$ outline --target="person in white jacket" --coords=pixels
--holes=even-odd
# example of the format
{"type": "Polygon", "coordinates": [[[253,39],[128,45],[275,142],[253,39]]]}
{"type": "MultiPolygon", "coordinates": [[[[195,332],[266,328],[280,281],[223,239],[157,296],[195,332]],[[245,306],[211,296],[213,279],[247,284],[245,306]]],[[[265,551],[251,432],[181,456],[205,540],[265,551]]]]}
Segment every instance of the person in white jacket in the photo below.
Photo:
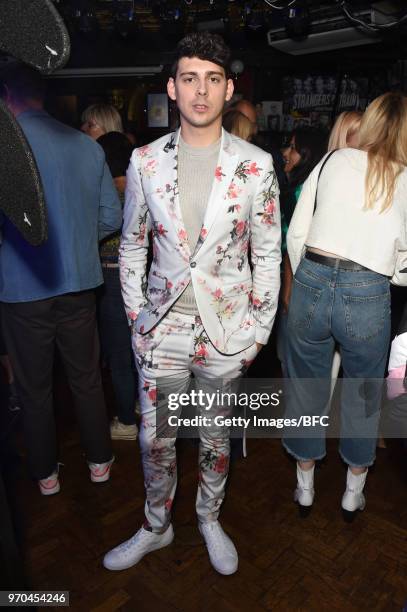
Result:
{"type": "MultiPolygon", "coordinates": [[[[206,33],[195,33],[184,38],[178,45],[177,58],[168,86],[168,94],[179,106],[181,129],[133,152],[127,176],[126,198],[120,256],[122,291],[132,333],[139,378],[139,395],[142,417],[140,440],[146,491],[145,522],[137,534],[108,553],[104,560],[105,567],[112,570],[124,569],[136,563],[147,553],[172,542],[171,508],[177,484],[175,438],[159,436],[156,416],[161,404],[158,381],[174,381],[174,393],[186,392],[191,374],[206,381],[236,379],[245,371],[269,337],[276,312],[280,280],[280,223],[277,180],[270,155],[222,129],[223,103],[233,95],[233,82],[227,75],[228,51],[220,37],[206,33]],[[150,228],[153,241],[153,260],[147,282],[146,263],[150,228]],[[249,246],[251,251],[251,268],[249,264],[249,246]]],[[[238,568],[237,550],[218,522],[228,471],[230,445],[228,428],[204,426],[200,427],[199,482],[196,506],[199,524],[213,567],[222,574],[233,574],[238,568]]],[[[209,416],[222,410],[222,406],[216,406],[209,416]]]]}

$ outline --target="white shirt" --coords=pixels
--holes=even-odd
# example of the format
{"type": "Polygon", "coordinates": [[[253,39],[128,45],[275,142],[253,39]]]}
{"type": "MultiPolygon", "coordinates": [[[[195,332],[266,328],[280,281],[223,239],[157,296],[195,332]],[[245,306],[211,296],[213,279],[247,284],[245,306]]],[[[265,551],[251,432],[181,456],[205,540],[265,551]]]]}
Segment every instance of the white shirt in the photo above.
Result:
{"type": "Polygon", "coordinates": [[[287,237],[287,247],[294,274],[304,252],[304,246],[313,247],[353,261],[381,274],[391,277],[393,283],[407,286],[407,274],[399,271],[407,266],[407,167],[403,170],[397,180],[391,207],[380,213],[384,197],[378,200],[373,209],[364,210],[365,194],[365,179],[367,168],[367,153],[356,149],[346,148],[335,152],[327,162],[318,181],[318,175],[323,159],[314,169],[305,182],[291,221],[287,237]],[[317,181],[318,185],[317,205],[315,215],[313,213],[317,181]]]}

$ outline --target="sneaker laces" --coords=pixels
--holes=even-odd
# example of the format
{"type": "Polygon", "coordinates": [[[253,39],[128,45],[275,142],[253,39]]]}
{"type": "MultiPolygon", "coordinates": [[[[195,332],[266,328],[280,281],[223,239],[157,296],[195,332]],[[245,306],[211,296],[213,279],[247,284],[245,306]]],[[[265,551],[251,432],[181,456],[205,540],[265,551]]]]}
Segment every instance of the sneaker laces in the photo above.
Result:
{"type": "Polygon", "coordinates": [[[120,550],[124,552],[127,552],[133,545],[137,539],[141,541],[145,538],[145,534],[149,533],[144,529],[140,529],[138,532],[129,539],[120,545],[119,546],[120,550]]]}
{"type": "Polygon", "coordinates": [[[224,552],[224,534],[219,524],[215,522],[212,524],[207,522],[208,527],[207,529],[210,535],[214,536],[206,542],[208,548],[215,553],[224,552]]]}

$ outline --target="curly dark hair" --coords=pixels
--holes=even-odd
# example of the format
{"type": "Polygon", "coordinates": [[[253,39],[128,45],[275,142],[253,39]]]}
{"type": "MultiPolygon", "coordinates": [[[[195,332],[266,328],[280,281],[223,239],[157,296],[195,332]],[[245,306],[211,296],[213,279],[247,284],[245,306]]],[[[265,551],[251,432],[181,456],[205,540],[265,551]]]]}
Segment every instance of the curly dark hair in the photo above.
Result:
{"type": "Polygon", "coordinates": [[[179,60],[184,57],[191,58],[196,57],[202,60],[210,61],[218,65],[224,69],[226,76],[229,75],[230,50],[226,45],[223,39],[220,35],[207,32],[196,32],[186,35],[178,44],[176,50],[176,58],[171,68],[171,76],[175,79],[179,60]]]}

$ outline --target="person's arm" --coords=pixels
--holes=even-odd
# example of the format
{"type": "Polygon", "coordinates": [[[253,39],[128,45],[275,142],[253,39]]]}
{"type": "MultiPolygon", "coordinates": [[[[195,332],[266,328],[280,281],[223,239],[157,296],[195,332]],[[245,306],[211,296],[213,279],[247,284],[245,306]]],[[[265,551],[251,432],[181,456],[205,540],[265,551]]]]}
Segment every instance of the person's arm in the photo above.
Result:
{"type": "Polygon", "coordinates": [[[295,274],[297,268],[300,262],[303,253],[304,247],[311,225],[314,212],[314,203],[320,165],[318,163],[304,183],[290,223],[287,235],[287,249],[293,274],[295,274]]]}
{"type": "Polygon", "coordinates": [[[396,269],[396,270],[393,276],[390,280],[391,283],[395,285],[402,286],[407,286],[407,252],[405,252],[404,255],[404,260],[403,265],[400,266],[400,269],[396,269]]]}
{"type": "Polygon", "coordinates": [[[402,237],[399,243],[396,262],[395,271],[390,281],[393,285],[406,286],[407,284],[407,236],[406,219],[404,219],[404,223],[402,223],[401,231],[403,232],[402,237]]]}
{"type": "Polygon", "coordinates": [[[116,188],[120,195],[123,195],[125,191],[126,183],[126,177],[124,176],[118,176],[113,179],[116,188]]]}
{"type": "Polygon", "coordinates": [[[253,313],[256,323],[256,329],[255,340],[258,345],[266,344],[270,335],[276,314],[280,284],[281,244],[281,233],[278,184],[274,170],[271,156],[269,156],[263,172],[258,192],[256,193],[251,210],[251,253],[253,288],[252,293],[252,303],[253,313]]]}
{"type": "Polygon", "coordinates": [[[288,254],[286,253],[283,258],[283,281],[281,291],[281,295],[280,299],[283,313],[287,315],[292,290],[293,274],[288,254]]]}
{"type": "Polygon", "coordinates": [[[137,152],[134,152],[127,173],[127,181],[126,185],[123,228],[119,252],[120,275],[123,299],[130,326],[135,321],[146,302],[145,292],[147,283],[146,272],[148,245],[148,236],[151,225],[150,217],[141,182],[138,165],[137,152]]]}
{"type": "Polygon", "coordinates": [[[122,221],[122,213],[121,206],[117,191],[115,186],[109,169],[105,161],[104,164],[101,184],[99,214],[98,232],[100,241],[108,235],[117,231],[120,229],[122,221]]]}

